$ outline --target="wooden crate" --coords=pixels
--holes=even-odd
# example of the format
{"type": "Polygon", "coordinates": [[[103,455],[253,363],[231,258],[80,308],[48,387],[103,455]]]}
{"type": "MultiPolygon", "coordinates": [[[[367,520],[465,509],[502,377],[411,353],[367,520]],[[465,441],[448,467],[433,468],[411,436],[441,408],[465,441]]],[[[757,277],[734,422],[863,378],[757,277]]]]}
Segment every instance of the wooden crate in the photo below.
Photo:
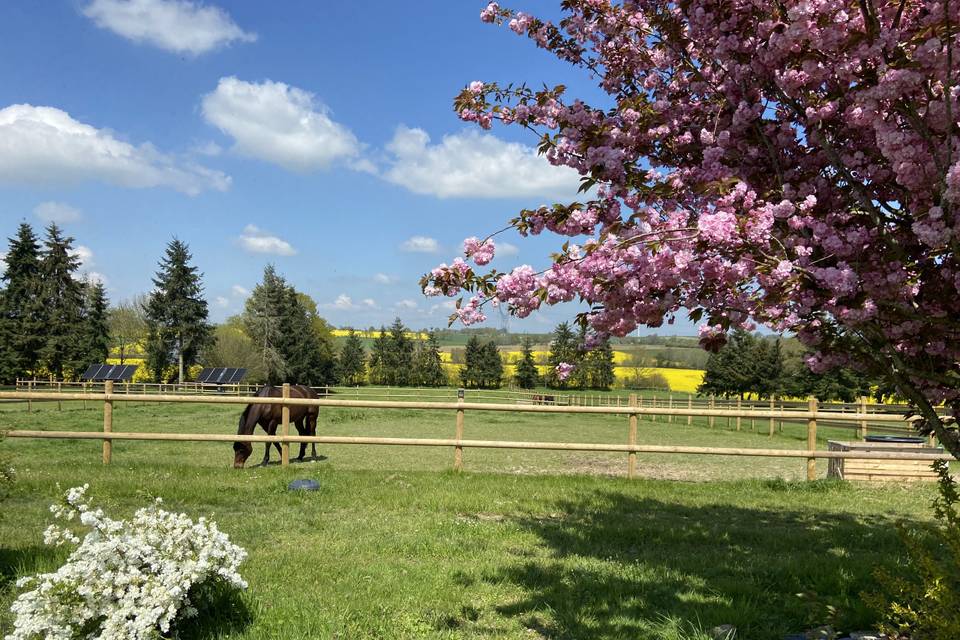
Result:
{"type": "MultiPolygon", "coordinates": [[[[932,482],[937,480],[937,476],[933,469],[929,460],[894,460],[858,459],[848,458],[846,459],[830,459],[828,469],[828,477],[849,480],[881,482],[911,482],[915,481],[932,482]]],[[[887,443],[834,441],[828,442],[828,451],[885,451],[927,453],[942,453],[942,449],[929,447],[922,443],[887,443]]]]}

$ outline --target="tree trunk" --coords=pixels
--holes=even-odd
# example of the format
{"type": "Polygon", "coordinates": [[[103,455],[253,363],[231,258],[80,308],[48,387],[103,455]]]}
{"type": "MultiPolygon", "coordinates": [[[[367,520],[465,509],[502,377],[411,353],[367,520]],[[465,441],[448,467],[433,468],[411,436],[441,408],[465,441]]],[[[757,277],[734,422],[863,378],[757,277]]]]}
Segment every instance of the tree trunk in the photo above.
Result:
{"type": "Polygon", "coordinates": [[[182,334],[178,338],[178,363],[179,367],[178,380],[179,384],[182,385],[184,381],[184,369],[183,346],[182,334]]]}

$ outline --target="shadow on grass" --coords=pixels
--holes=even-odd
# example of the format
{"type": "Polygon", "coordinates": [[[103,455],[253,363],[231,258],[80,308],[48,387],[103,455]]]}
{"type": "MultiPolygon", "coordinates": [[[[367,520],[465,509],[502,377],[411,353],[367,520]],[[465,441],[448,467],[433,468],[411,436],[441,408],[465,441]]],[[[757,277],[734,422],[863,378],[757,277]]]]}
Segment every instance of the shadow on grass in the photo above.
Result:
{"type": "Polygon", "coordinates": [[[181,640],[197,640],[226,637],[241,632],[253,622],[253,616],[242,593],[237,589],[221,581],[206,586],[198,592],[191,592],[191,598],[197,608],[197,615],[178,622],[172,632],[172,637],[181,640]]]}
{"type": "Polygon", "coordinates": [[[9,588],[13,588],[13,583],[20,577],[55,570],[66,557],[66,553],[53,547],[38,545],[19,548],[8,548],[0,547],[0,591],[9,588]]]}
{"type": "MultiPolygon", "coordinates": [[[[777,510],[711,505],[695,507],[601,490],[582,499],[553,503],[546,514],[521,517],[513,521],[540,541],[537,557],[517,557],[508,566],[483,575],[488,582],[519,586],[524,594],[519,600],[497,607],[498,614],[513,617],[541,638],[674,638],[676,625],[708,630],[720,624],[735,624],[740,640],[767,640],[829,622],[844,631],[870,628],[875,617],[861,602],[860,593],[873,588],[872,571],[879,565],[895,566],[901,547],[890,518],[818,512],[814,510],[777,510]]],[[[844,487],[824,485],[812,491],[844,491],[844,487]]]]}

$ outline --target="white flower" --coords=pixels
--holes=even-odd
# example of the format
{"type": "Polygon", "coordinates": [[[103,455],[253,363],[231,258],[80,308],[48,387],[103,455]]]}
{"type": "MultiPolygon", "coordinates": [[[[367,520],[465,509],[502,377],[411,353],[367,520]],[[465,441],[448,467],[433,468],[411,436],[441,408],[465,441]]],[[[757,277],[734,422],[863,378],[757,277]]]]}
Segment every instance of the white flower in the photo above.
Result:
{"type": "Polygon", "coordinates": [[[211,580],[222,580],[242,590],[247,586],[237,570],[247,553],[216,528],[216,523],[201,518],[196,524],[188,516],[161,510],[159,498],[149,507],[138,510],[130,521],[113,521],[100,509],[91,509],[85,495],[88,485],[67,490],[63,503],[52,505],[50,509],[56,519],[65,522],[77,520],[89,530],[82,540],[69,529],[53,524],[44,531],[44,542],[51,545],[70,544],[79,545],[56,572],[19,579],[16,586],[29,589],[20,595],[10,609],[15,615],[14,630],[5,640],[27,640],[38,637],[54,640],[68,640],[98,624],[100,628],[86,637],[105,640],[148,640],[168,631],[177,618],[194,616],[197,611],[189,599],[190,588],[211,580]]]}

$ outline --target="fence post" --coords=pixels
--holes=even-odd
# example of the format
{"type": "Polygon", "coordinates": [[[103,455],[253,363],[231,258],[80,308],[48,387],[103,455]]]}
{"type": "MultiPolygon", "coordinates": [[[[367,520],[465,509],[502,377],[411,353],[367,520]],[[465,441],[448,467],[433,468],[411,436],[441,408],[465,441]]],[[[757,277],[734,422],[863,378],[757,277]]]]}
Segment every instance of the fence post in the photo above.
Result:
{"type": "MultiPolygon", "coordinates": [[[[27,407],[28,413],[32,413],[32,398],[28,398],[27,407]]],[[[33,384],[32,380],[28,382],[28,393],[32,393],[33,391],[33,384]]]]}
{"type": "MultiPolygon", "coordinates": [[[[62,393],[62,383],[61,381],[57,381],[57,392],[58,394],[62,393]]],[[[58,411],[62,411],[62,401],[59,397],[58,400],[58,411]]]]}
{"type": "Polygon", "coordinates": [[[89,392],[89,383],[87,382],[82,383],[84,395],[85,396],[83,400],[83,409],[86,410],[87,406],[87,401],[86,396],[89,392]]]}
{"type": "Polygon", "coordinates": [[[736,430],[739,431],[741,430],[741,419],[740,412],[742,408],[742,400],[739,395],[737,398],[737,408],[738,414],[736,418],[736,430]]]}
{"type": "MultiPolygon", "coordinates": [[[[810,396],[808,403],[808,409],[813,415],[808,419],[807,434],[807,447],[809,452],[814,452],[817,447],[816,439],[817,433],[817,422],[815,417],[818,407],[818,402],[815,396],[810,396]]],[[[811,457],[807,459],[807,481],[815,480],[817,475],[816,468],[816,458],[811,457]]]]}
{"type": "MultiPolygon", "coordinates": [[[[637,439],[638,413],[631,413],[629,416],[629,427],[628,444],[635,445],[637,439]]],[[[636,471],[636,452],[631,450],[628,454],[628,478],[634,478],[636,471]]],[[[630,394],[629,399],[629,406],[634,407],[638,407],[638,399],[637,394],[630,394]]]]}
{"type": "MultiPolygon", "coordinates": [[[[458,397],[457,401],[458,407],[456,411],[455,439],[458,443],[463,439],[464,423],[464,410],[462,407],[464,400],[464,389],[458,389],[458,397]]],[[[454,472],[461,472],[463,469],[463,447],[458,444],[455,448],[454,467],[454,472]]]]}
{"type": "MultiPolygon", "coordinates": [[[[769,435],[771,438],[774,434],[775,428],[775,422],[772,414],[769,420],[769,435]]],[[[772,395],[769,402],[769,408],[772,413],[775,409],[775,399],[772,395]]]]}
{"type": "MultiPolygon", "coordinates": [[[[688,410],[692,411],[693,406],[692,401],[692,394],[688,394],[688,410]]],[[[693,415],[692,417],[692,414],[687,416],[687,426],[692,425],[693,415]]]]}
{"type": "MultiPolygon", "coordinates": [[[[859,422],[858,436],[862,439],[866,438],[867,434],[867,422],[865,418],[859,422]]],[[[867,412],[867,406],[868,398],[865,396],[861,396],[859,399],[859,409],[861,413],[866,414],[867,412]]]]}
{"type": "MultiPolygon", "coordinates": [[[[713,428],[715,425],[715,418],[712,414],[708,419],[709,428],[713,428]]],[[[715,407],[715,396],[711,394],[709,407],[712,411],[715,407]]]]}
{"type": "Polygon", "coordinates": [[[778,429],[780,433],[783,433],[783,423],[782,414],[784,410],[784,403],[783,399],[781,399],[780,404],[781,418],[778,422],[778,429]]]}
{"type": "MultiPolygon", "coordinates": [[[[673,408],[673,397],[671,393],[668,397],[668,408],[672,410],[673,408]]],[[[673,423],[673,417],[672,412],[668,417],[668,421],[669,423],[673,423]]]]}
{"type": "MultiPolygon", "coordinates": [[[[656,409],[657,405],[657,399],[655,394],[651,398],[651,407],[655,409],[656,409]]],[[[656,422],[657,418],[656,414],[651,414],[650,417],[651,421],[656,422]]]]}
{"type": "MultiPolygon", "coordinates": [[[[113,381],[108,380],[104,384],[104,405],[103,430],[105,434],[112,432],[113,414],[113,402],[112,398],[113,388],[113,381]]],[[[102,460],[103,464],[110,464],[112,457],[112,440],[105,438],[102,445],[102,460]]]]}
{"type": "MultiPolygon", "coordinates": [[[[289,434],[290,410],[289,405],[283,403],[281,414],[281,434],[284,439],[281,445],[281,466],[289,466],[289,444],[286,440],[289,434]]],[[[282,398],[285,400],[290,398],[290,383],[284,383],[282,387],[282,398]]]]}

